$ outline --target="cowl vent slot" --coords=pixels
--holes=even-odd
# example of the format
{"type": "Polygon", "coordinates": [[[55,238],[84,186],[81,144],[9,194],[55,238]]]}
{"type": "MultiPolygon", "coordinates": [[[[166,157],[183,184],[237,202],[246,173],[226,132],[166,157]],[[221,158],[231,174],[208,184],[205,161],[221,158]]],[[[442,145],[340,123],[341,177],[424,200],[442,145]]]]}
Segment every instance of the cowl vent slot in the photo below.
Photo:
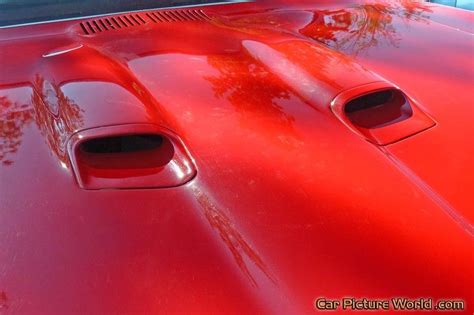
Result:
{"type": "Polygon", "coordinates": [[[193,9],[191,10],[174,10],[162,11],[164,10],[150,12],[106,17],[82,22],[80,24],[82,30],[85,35],[92,35],[108,31],[145,25],[149,23],[164,23],[190,21],[210,21],[211,19],[204,11],[193,9]]]}

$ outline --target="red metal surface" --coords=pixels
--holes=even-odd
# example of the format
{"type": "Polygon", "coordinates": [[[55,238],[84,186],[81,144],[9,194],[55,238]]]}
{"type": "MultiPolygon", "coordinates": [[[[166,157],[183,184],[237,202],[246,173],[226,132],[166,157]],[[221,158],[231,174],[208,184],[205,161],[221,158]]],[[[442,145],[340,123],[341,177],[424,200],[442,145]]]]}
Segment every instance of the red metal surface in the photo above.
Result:
{"type": "Polygon", "coordinates": [[[462,313],[472,314],[473,252],[473,149],[472,100],[473,68],[472,13],[415,2],[265,1],[205,8],[210,19],[154,23],[84,35],[78,20],[0,30],[0,314],[313,314],[316,297],[345,297],[390,298],[396,296],[464,299],[468,308],[462,313]],[[125,124],[153,124],[172,131],[188,149],[198,172],[189,183],[175,188],[91,191],[78,187],[66,145],[75,133],[94,128],[125,124]],[[346,90],[378,80],[396,86],[410,97],[437,125],[387,146],[375,146],[343,124],[331,110],[330,101],[346,90]]]}

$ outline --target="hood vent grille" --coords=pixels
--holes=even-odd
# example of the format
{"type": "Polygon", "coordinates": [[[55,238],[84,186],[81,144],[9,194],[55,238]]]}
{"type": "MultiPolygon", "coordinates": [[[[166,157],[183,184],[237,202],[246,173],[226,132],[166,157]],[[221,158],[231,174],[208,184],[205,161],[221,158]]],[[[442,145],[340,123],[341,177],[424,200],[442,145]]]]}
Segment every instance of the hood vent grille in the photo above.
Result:
{"type": "Polygon", "coordinates": [[[86,35],[90,35],[107,31],[137,26],[145,25],[147,22],[142,15],[138,14],[130,14],[128,15],[124,15],[109,17],[102,18],[80,23],[81,27],[83,31],[86,35]]]}
{"type": "Polygon", "coordinates": [[[201,10],[177,10],[173,11],[157,11],[146,14],[149,19],[155,23],[168,22],[192,21],[209,21],[210,17],[201,10]]]}
{"type": "Polygon", "coordinates": [[[203,10],[184,10],[162,11],[161,10],[142,14],[131,14],[107,17],[96,19],[80,23],[81,29],[85,35],[91,35],[108,31],[145,25],[149,22],[160,23],[190,21],[210,21],[211,19],[203,10]]]}

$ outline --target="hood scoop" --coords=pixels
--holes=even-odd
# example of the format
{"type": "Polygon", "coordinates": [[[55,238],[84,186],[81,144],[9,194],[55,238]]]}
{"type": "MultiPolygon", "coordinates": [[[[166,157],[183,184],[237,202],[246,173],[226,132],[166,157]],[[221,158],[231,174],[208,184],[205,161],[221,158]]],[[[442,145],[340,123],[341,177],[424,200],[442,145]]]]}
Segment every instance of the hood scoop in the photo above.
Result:
{"type": "Polygon", "coordinates": [[[136,189],[176,187],[185,184],[195,176],[196,170],[193,161],[184,145],[178,137],[167,129],[152,124],[130,124],[95,128],[84,130],[73,135],[68,143],[68,153],[77,183],[82,188],[88,190],[113,189],[136,189]]]}
{"type": "Polygon", "coordinates": [[[126,28],[141,26],[143,26],[149,23],[167,23],[174,22],[197,21],[210,21],[211,19],[203,10],[195,9],[191,9],[187,10],[162,10],[145,13],[141,13],[121,15],[100,18],[79,23],[82,31],[85,35],[93,35],[99,33],[126,28]]]}
{"type": "Polygon", "coordinates": [[[376,82],[349,89],[339,94],[331,103],[331,108],[335,115],[348,127],[374,144],[383,146],[394,143],[416,134],[432,127],[436,125],[435,121],[420,109],[412,98],[406,95],[399,89],[385,82],[376,82]]]}

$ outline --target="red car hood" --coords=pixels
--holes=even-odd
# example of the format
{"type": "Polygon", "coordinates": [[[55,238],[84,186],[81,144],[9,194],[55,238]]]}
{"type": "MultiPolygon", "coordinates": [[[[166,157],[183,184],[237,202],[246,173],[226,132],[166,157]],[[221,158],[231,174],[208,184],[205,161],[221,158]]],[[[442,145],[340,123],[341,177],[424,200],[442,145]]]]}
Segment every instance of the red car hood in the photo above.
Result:
{"type": "Polygon", "coordinates": [[[54,23],[0,30],[0,312],[18,314],[313,314],[316,297],[340,298],[348,296],[384,299],[399,297],[455,298],[466,301],[466,313],[472,313],[473,249],[473,162],[473,13],[426,4],[406,2],[341,3],[327,1],[317,5],[306,3],[243,3],[161,13],[143,12],[113,26],[112,18],[54,23]],[[131,124],[152,124],[173,132],[186,149],[197,173],[184,184],[166,188],[89,190],[80,188],[67,143],[79,132],[109,125],[127,129],[131,124]],[[356,131],[338,112],[336,98],[356,89],[369,89],[381,84],[402,90],[427,124],[408,133],[409,125],[384,134],[382,144],[356,131]]]}

